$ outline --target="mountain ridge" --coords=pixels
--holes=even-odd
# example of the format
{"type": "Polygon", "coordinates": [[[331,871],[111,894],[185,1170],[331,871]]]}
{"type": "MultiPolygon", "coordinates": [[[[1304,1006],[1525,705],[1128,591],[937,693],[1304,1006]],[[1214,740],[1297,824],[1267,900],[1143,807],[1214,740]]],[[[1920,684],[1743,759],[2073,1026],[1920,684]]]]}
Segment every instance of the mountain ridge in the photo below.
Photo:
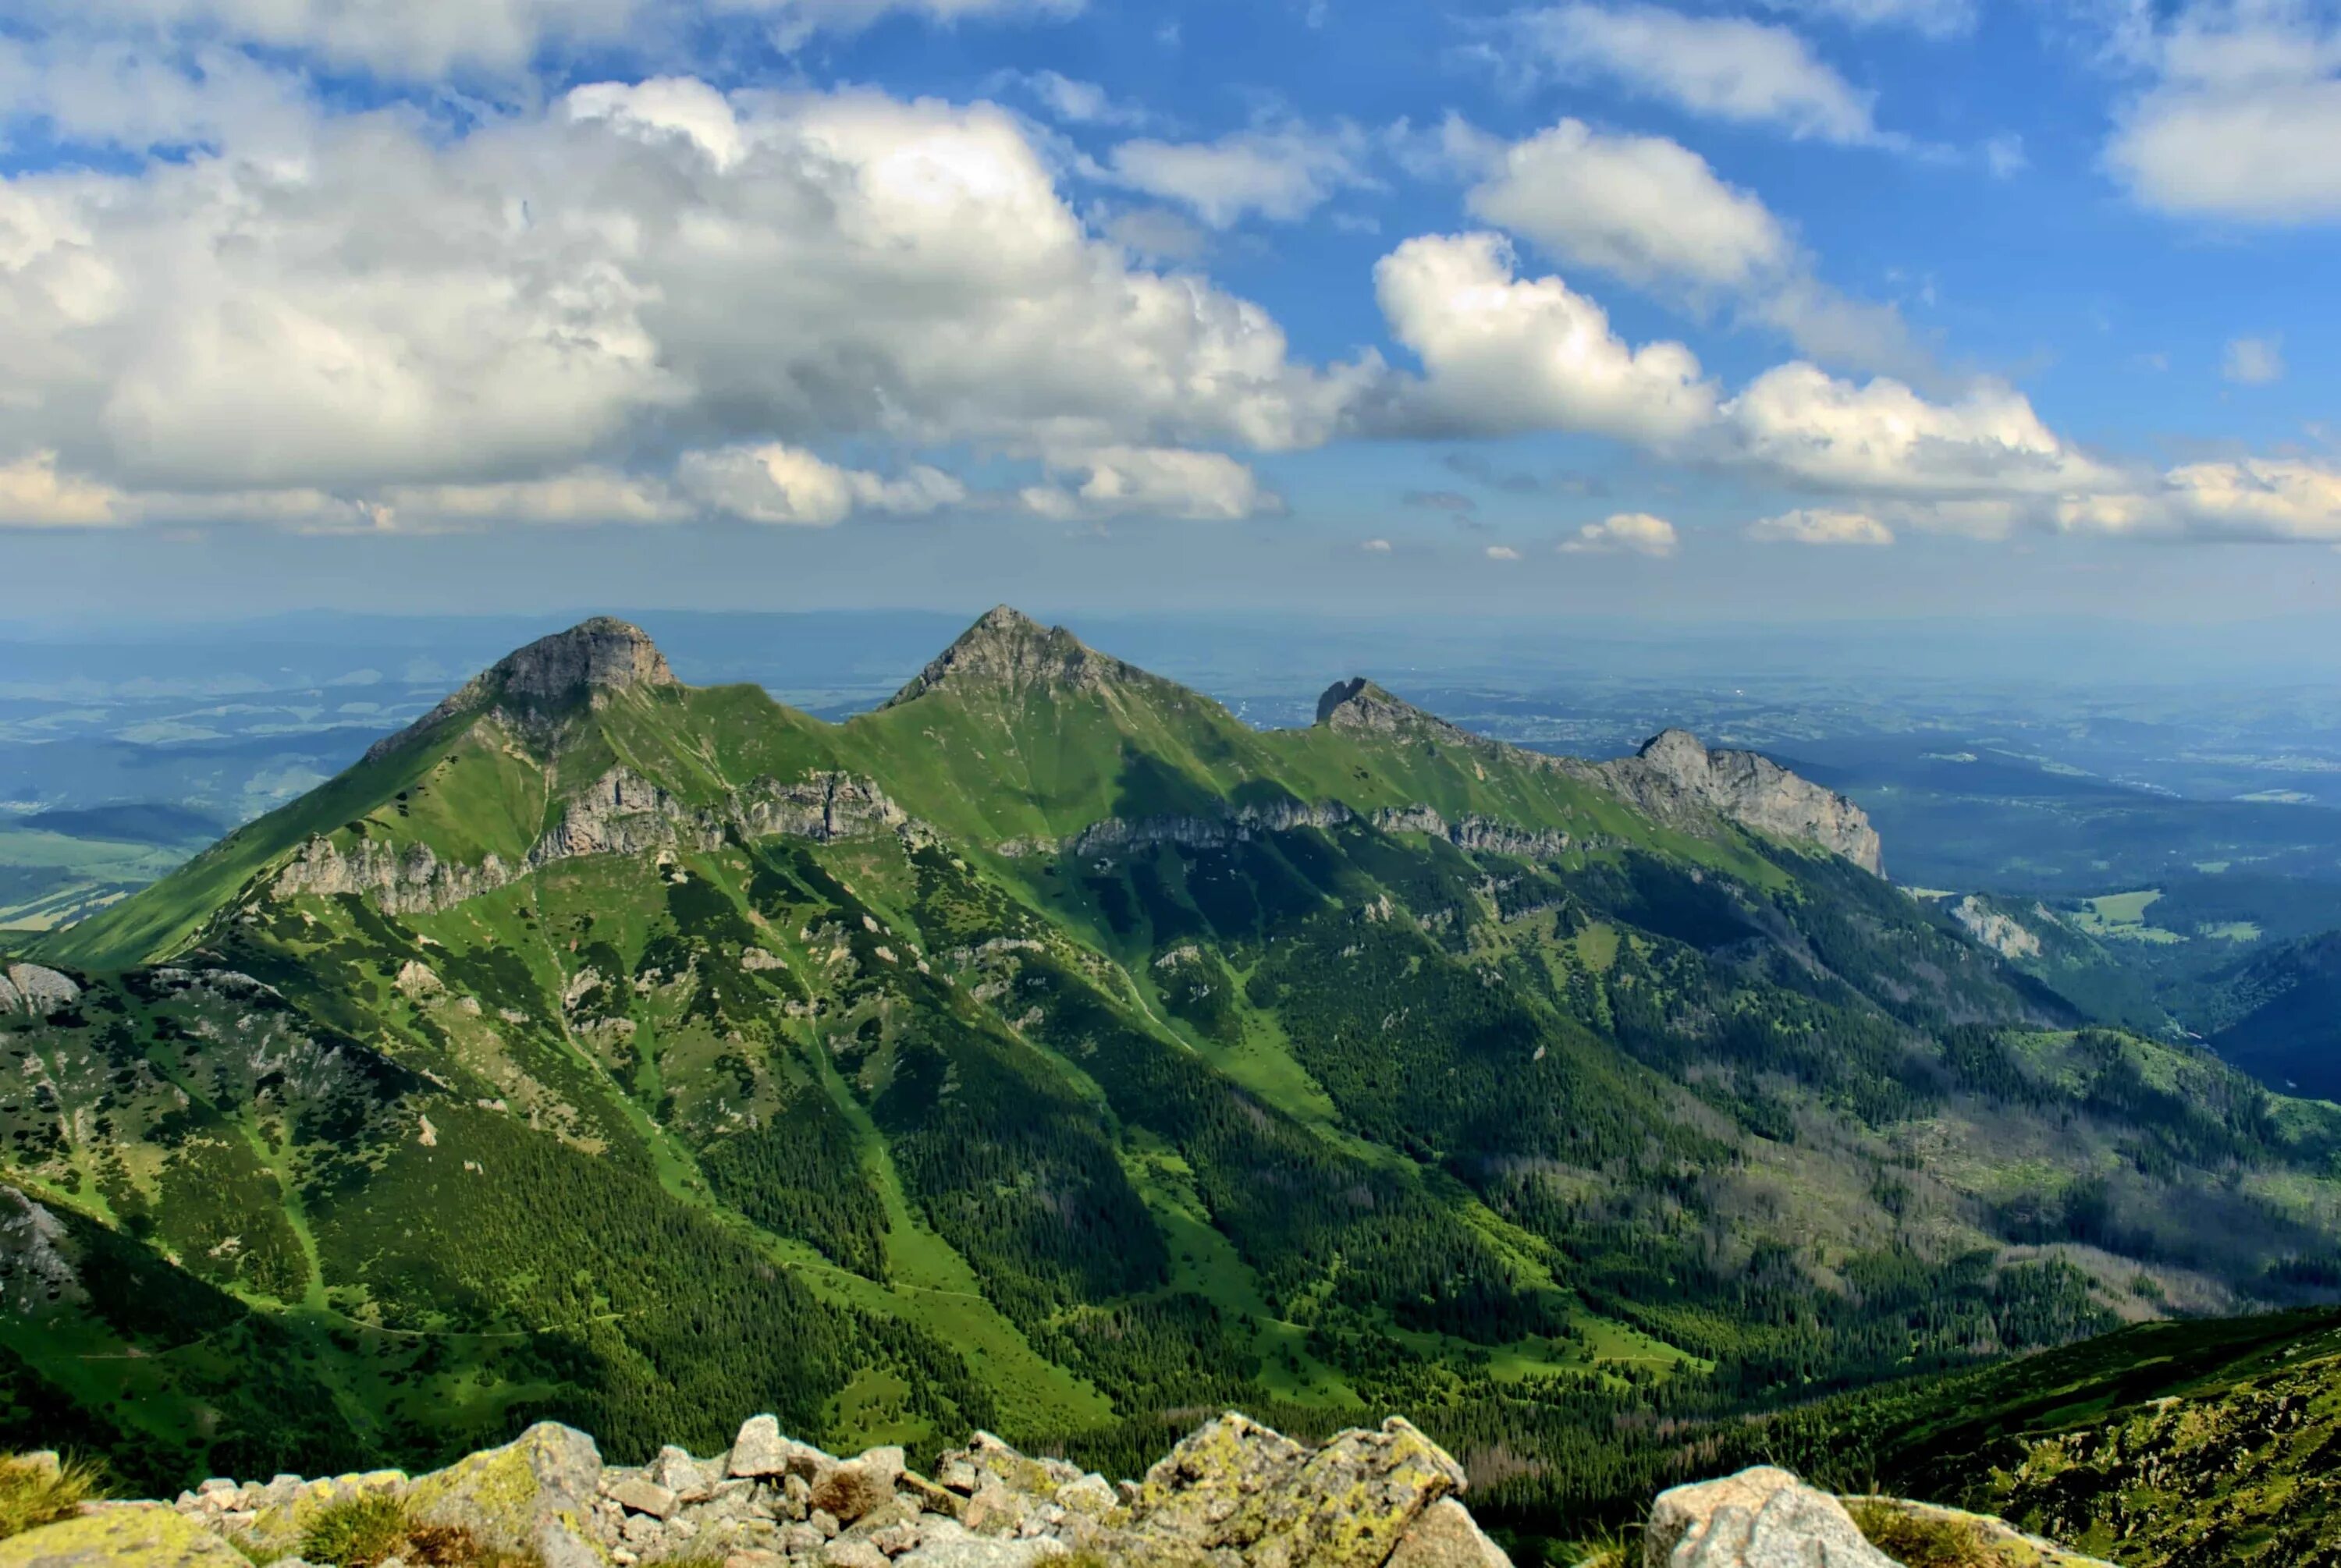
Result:
{"type": "Polygon", "coordinates": [[[1609,775],[1457,731],[1373,686],[1344,682],[1326,723],[1254,731],[1211,700],[1000,614],[915,698],[832,725],[747,688],[670,682],[647,641],[609,627],[493,667],[436,725],[236,834],[108,916],[41,941],[1,1025],[0,1184],[55,1219],[49,1232],[0,1225],[0,1277],[54,1283],[0,1325],[0,1441],[25,1410],[70,1413],[95,1447],[157,1474],[264,1474],[290,1454],[424,1460],[558,1418],[637,1458],[663,1442],[717,1443],[752,1409],[842,1442],[912,1442],[975,1426],[1137,1464],[1171,1411],[1240,1404],[1295,1430],[1403,1409],[1473,1465],[1529,1454],[1501,1507],[1587,1509],[1665,1477],[1672,1448],[1633,1441],[1596,1463],[1589,1434],[1645,1431],[2066,1340],[2127,1317],[2312,1297],[2341,1232],[2341,1108],[2267,1096],[2202,1056],[2086,1023],[1952,922],[1837,853],[1725,816],[1742,763],[1678,739],[1609,775]]]}

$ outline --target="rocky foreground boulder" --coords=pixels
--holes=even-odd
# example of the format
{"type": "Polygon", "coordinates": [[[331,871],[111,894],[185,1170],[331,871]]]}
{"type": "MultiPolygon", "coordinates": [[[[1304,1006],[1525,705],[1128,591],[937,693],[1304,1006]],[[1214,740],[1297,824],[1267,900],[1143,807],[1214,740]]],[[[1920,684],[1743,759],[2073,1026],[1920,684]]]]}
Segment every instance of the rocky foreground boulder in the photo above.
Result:
{"type": "MultiPolygon", "coordinates": [[[[748,1420],[727,1452],[701,1458],[670,1446],[644,1467],[606,1465],[589,1435],[554,1423],[418,1478],[390,1470],[314,1481],[284,1474],[265,1484],[213,1480],[173,1502],[109,1503],[0,1543],[0,1568],[1511,1568],[1459,1500],[1467,1478],[1455,1460],[1402,1418],[1310,1447],[1232,1412],[1200,1426],[1138,1481],[1113,1482],[1059,1459],[1027,1456],[988,1433],[941,1456],[931,1477],[911,1471],[901,1448],[881,1447],[844,1459],[784,1435],[769,1414],[748,1420]]],[[[1661,1494],[1643,1538],[1643,1568],[1894,1568],[1838,1502],[1779,1470],[1763,1469],[1661,1494]]],[[[2086,1559],[2045,1554],[2007,1559],[2010,1568],[2087,1568],[2086,1559]]]]}

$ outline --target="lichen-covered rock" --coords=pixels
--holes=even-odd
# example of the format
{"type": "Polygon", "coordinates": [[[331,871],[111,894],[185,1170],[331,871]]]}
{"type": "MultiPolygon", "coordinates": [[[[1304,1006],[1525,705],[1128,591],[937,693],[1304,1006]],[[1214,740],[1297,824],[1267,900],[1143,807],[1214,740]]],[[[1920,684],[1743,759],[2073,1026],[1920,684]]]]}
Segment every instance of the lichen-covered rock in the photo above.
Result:
{"type": "Polygon", "coordinates": [[[1383,1568],[1513,1568],[1509,1556],[1479,1530],[1468,1510],[1451,1497],[1440,1499],[1425,1510],[1400,1539],[1383,1568]]]}
{"type": "Polygon", "coordinates": [[[545,1422],[531,1427],[511,1444],[468,1456],[445,1469],[417,1479],[408,1492],[414,1515],[421,1523],[467,1528],[483,1544],[503,1551],[536,1553],[549,1568],[602,1568],[606,1559],[594,1544],[591,1520],[603,1466],[593,1437],[565,1426],[545,1422]]]}
{"type": "Polygon", "coordinates": [[[1193,1434],[1150,1472],[1134,1508],[1136,1535],[1158,1555],[1232,1549],[1256,1568],[1379,1568],[1424,1509],[1467,1484],[1460,1466],[1410,1424],[1393,1416],[1378,1432],[1347,1431],[1314,1452],[1240,1414],[1229,1414],[1193,1434]]]}
{"type": "Polygon", "coordinates": [[[1644,1533],[1644,1568],[1898,1568],[1892,1560],[1870,1544],[1838,1498],[1807,1486],[1788,1471],[1765,1465],[1712,1481],[1672,1488],[1658,1497],[1644,1533]]]}
{"type": "Polygon", "coordinates": [[[0,1568],[248,1568],[247,1560],[222,1537],[201,1523],[164,1504],[108,1506],[0,1542],[0,1568]]]}

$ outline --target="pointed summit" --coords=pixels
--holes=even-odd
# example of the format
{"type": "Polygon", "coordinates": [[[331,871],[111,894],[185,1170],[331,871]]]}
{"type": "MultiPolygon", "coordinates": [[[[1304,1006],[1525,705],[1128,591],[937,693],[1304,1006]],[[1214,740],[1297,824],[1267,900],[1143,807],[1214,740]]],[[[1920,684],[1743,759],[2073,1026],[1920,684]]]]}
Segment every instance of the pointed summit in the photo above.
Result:
{"type": "Polygon", "coordinates": [[[990,610],[882,706],[894,708],[938,690],[996,689],[1014,692],[1053,686],[1093,690],[1125,680],[1150,679],[1136,668],[1091,650],[1063,627],[1047,627],[1011,607],[1002,604],[990,610]]]}
{"type": "Polygon", "coordinates": [[[612,691],[679,684],[663,655],[641,628],[612,617],[597,616],[518,649],[473,679],[412,726],[375,744],[366,754],[369,760],[385,755],[458,714],[493,707],[521,719],[538,719],[612,691]]]}
{"type": "Polygon", "coordinates": [[[1421,735],[1446,743],[1487,748],[1498,744],[1461,729],[1400,698],[1365,677],[1334,682],[1319,700],[1316,723],[1337,730],[1370,732],[1389,735],[1421,735]]]}

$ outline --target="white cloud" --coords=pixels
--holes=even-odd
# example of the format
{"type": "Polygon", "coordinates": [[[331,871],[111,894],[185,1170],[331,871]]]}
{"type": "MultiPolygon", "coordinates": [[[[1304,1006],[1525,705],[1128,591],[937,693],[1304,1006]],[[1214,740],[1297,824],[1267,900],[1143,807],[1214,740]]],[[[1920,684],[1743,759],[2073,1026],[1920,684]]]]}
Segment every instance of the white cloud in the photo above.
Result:
{"type": "Polygon", "coordinates": [[[1472,215],[1522,236],[1564,263],[1596,268],[1698,308],[1718,297],[1736,301],[1746,317],[1778,331],[1803,352],[1838,362],[1912,372],[1925,364],[1894,308],[1849,300],[1813,276],[1810,260],[1760,199],[1723,181],[1700,155],[1665,137],[1599,132],[1573,118],[1507,147],[1450,126],[1447,144],[1486,174],[1466,196],[1472,215]]]}
{"type": "Polygon", "coordinates": [[[1975,0],[1765,0],[1770,9],[1837,22],[1855,27],[1903,27],[1930,38],[1948,38],[1972,31],[1979,10],[1975,0]]]}
{"type": "Polygon", "coordinates": [[[1264,487],[1248,466],[1220,452],[1188,450],[1112,447],[1091,452],[1058,454],[1051,459],[1051,469],[1084,473],[1078,486],[1052,483],[1026,487],[1018,497],[1025,509],[1041,517],[1068,521],[1137,516],[1230,521],[1284,510],[1281,499],[1264,487]]]}
{"type": "Polygon", "coordinates": [[[2280,337],[2242,337],[2232,340],[2226,344],[2223,359],[2223,374],[2226,380],[2242,385],[2256,386],[2271,384],[2282,379],[2285,371],[2280,337]]]}
{"type": "Polygon", "coordinates": [[[1474,216],[1522,235],[1564,262],[1596,267],[1637,284],[1679,283],[1736,292],[1788,265],[1795,248],[1785,229],[1757,196],[1723,183],[1701,156],[1664,137],[1601,133],[1575,119],[1564,119],[1548,130],[1501,150],[1488,177],[1469,191],[1466,204],[1474,216]]]}
{"type": "Polygon", "coordinates": [[[195,41],[213,39],[308,54],[334,65],[357,67],[393,76],[428,80],[458,69],[511,72],[525,67],[541,51],[612,44],[641,36],[671,37],[710,14],[744,15],[769,22],[784,43],[822,28],[851,32],[892,13],[909,13],[947,22],[986,15],[1068,15],[1080,9],[1081,0],[24,0],[15,19],[88,34],[104,32],[195,41]]]}
{"type": "Polygon", "coordinates": [[[1756,521],[1747,529],[1748,538],[1762,542],[1783,542],[1814,546],[1888,546],[1896,541],[1892,530],[1877,519],[1863,512],[1826,509],[1801,509],[1756,521]]]}
{"type": "Polygon", "coordinates": [[[2058,509],[2057,522],[2070,531],[2316,542],[2341,541],[2341,470],[2303,460],[2247,459],[2243,461],[2189,464],[2170,470],[2156,481],[2127,492],[2111,492],[2070,498],[2058,509]]]}
{"type": "Polygon", "coordinates": [[[1142,124],[1150,117],[1143,109],[1117,101],[1099,84],[1071,78],[1051,69],[1025,72],[1004,72],[991,79],[991,90],[1015,84],[1031,95],[1052,118],[1067,124],[1085,125],[1132,126],[1142,124]]]}
{"type": "Polygon", "coordinates": [[[1390,541],[1387,539],[1376,538],[1363,541],[1359,547],[1360,551],[1370,553],[1390,553],[1393,548],[1390,541]]]}
{"type": "Polygon", "coordinates": [[[1662,444],[1697,431],[1713,418],[1716,398],[1694,355],[1679,342],[1663,342],[1633,348],[1613,333],[1602,308],[1554,277],[1516,279],[1510,248],[1499,235],[1484,233],[1410,239],[1376,265],[1377,295],[1394,336],[1422,360],[1425,381],[1399,392],[1385,417],[1395,429],[1418,433],[1458,432],[1487,434],[1541,429],[1590,432],[1662,444]]]}
{"type": "Polygon", "coordinates": [[[2015,493],[2054,496],[2100,488],[2112,478],[2108,471],[2062,441],[2041,422],[2026,398],[2003,383],[1981,381],[1951,403],[1929,402],[1901,382],[1882,376],[1859,384],[1830,376],[1814,365],[1792,362],[1762,373],[1722,410],[1726,430],[1739,458],[1827,490],[1939,495],[2015,493]]]}
{"type": "Polygon", "coordinates": [[[1847,144],[1883,144],[1893,140],[1878,133],[1872,117],[1873,94],[1857,90],[1787,28],[1735,17],[1693,16],[1648,4],[1591,4],[1579,2],[1521,14],[1517,19],[1520,39],[1547,66],[1568,80],[1604,79],[1692,114],[1730,122],[1770,126],[1792,136],[1847,144]]]}
{"type": "Polygon", "coordinates": [[[2029,163],[2020,134],[2005,133],[1987,139],[1982,148],[1986,169],[1996,178],[2009,179],[2025,170],[2029,163]]]}
{"type": "Polygon", "coordinates": [[[686,493],[715,512],[748,521],[829,527],[862,511],[911,515],[931,512],[964,501],[968,491],[958,480],[931,467],[917,466],[894,481],[874,473],[840,467],[803,450],[777,442],[686,454],[678,466],[677,481],[686,493]]]}
{"type": "Polygon", "coordinates": [[[1342,189],[1370,183],[1360,163],[1363,137],[1352,127],[1313,128],[1295,124],[1235,132],[1210,142],[1174,143],[1151,139],[1131,140],[1113,148],[1108,159],[1113,176],[1131,188],[1187,206],[1212,228],[1228,228],[1250,213],[1276,222],[1293,222],[1308,215],[1342,189]]]}
{"type": "Polygon", "coordinates": [[[1670,558],[1678,552],[1679,542],[1677,531],[1669,521],[1648,513],[1617,513],[1599,522],[1583,525],[1576,536],[1557,546],[1562,553],[1635,553],[1657,559],[1670,558]]]}
{"type": "Polygon", "coordinates": [[[2341,220],[2341,164],[2331,153],[2341,142],[2341,25],[2330,10],[2281,0],[2185,6],[2167,30],[2128,42],[2131,53],[2143,56],[2157,80],[2125,110],[2107,149],[2107,164],[2142,203],[2168,213],[2246,223],[2289,223],[2341,220]]]}
{"type": "Polygon", "coordinates": [[[55,452],[44,451],[0,466],[0,527],[105,527],[124,521],[122,495],[109,487],[58,471],[55,452]]]}
{"type": "Polygon", "coordinates": [[[0,181],[0,352],[11,371],[0,413],[0,461],[55,452],[59,470],[140,492],[239,493],[270,488],[377,495],[384,487],[505,485],[590,468],[637,470],[643,451],[872,441],[904,449],[972,441],[1026,456],[1072,449],[1221,444],[1273,450],[1321,443],[1381,373],[1370,359],[1325,373],[1293,362],[1273,319],[1197,277],[1152,273],[1084,228],[1015,119],[1002,112],[852,92],[731,98],[693,81],[582,88],[544,111],[493,120],[455,140],[426,135],[397,113],[304,124],[299,143],[264,157],[202,154],[120,175],[59,171],[0,181]]]}
{"type": "Polygon", "coordinates": [[[1502,561],[1517,561],[1521,559],[1520,553],[1516,548],[1501,545],[1491,545],[1485,548],[1484,552],[1488,560],[1502,561]]]}

